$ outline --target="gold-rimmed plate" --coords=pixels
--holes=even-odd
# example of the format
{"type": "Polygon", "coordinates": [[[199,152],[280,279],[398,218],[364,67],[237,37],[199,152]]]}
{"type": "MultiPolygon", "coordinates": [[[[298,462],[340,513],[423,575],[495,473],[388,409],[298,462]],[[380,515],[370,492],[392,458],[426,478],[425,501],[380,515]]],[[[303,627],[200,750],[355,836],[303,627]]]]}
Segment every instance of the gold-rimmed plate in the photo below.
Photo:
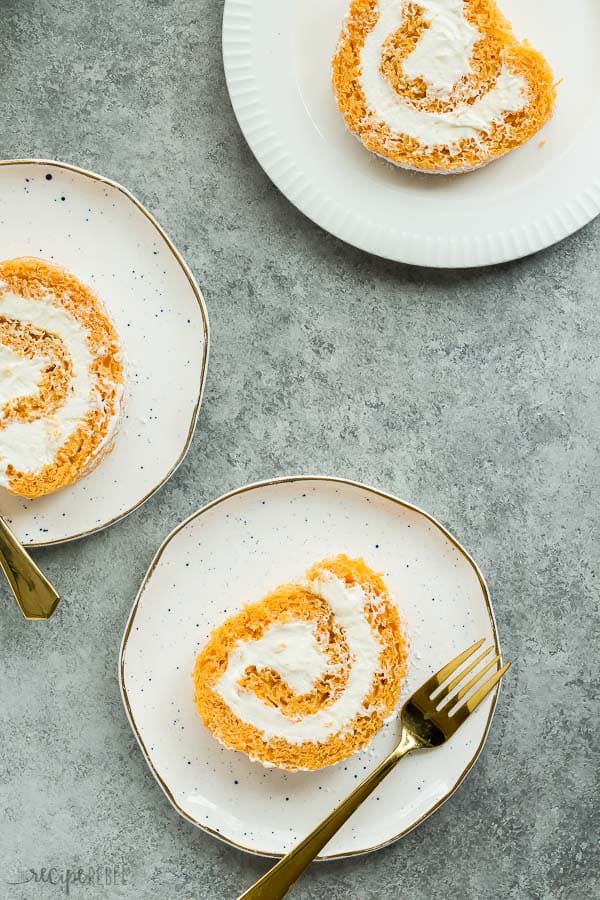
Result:
{"type": "MultiPolygon", "coordinates": [[[[292,477],[247,486],[215,500],[178,527],[162,545],[140,589],[125,632],[120,657],[120,683],[126,711],[149,766],[174,808],[193,824],[249,853],[273,856],[281,855],[317,824],[398,741],[398,721],[388,723],[366,751],[321,772],[287,773],[267,768],[223,747],[212,738],[195,712],[190,674],[197,654],[212,630],[248,602],[259,600],[279,584],[298,578],[316,560],[341,552],[364,557],[368,565],[381,572],[398,603],[411,645],[409,673],[403,689],[403,699],[442,663],[484,635],[500,651],[493,613],[484,579],[471,557],[437,521],[417,508],[380,491],[350,481],[321,477],[292,477]]],[[[322,858],[339,858],[375,850],[403,836],[441,805],[458,787],[482,750],[497,698],[492,695],[446,747],[408,759],[329,844],[322,858]]]]}
{"type": "Polygon", "coordinates": [[[185,456],[194,430],[205,380],[209,346],[208,317],[200,289],[178,251],[150,213],[126,189],[109,179],[64,163],[36,160],[0,162],[0,236],[1,258],[36,256],[64,267],[96,292],[107,306],[119,332],[126,368],[124,419],[113,450],[91,474],[66,489],[32,502],[1,491],[0,510],[22,543],[31,546],[54,544],[83,537],[108,526],[136,509],[167,481],[185,456]]]}

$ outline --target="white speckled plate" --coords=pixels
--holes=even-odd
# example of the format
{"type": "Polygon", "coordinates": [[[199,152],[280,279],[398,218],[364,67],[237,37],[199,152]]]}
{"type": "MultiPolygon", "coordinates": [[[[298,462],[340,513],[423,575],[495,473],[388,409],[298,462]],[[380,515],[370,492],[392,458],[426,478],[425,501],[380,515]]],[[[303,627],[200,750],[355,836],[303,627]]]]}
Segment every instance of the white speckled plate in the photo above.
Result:
{"type": "Polygon", "coordinates": [[[192,437],[203,390],[208,354],[208,319],[202,295],[184,261],[156,221],[130,193],[116,183],[66,164],[42,161],[11,161],[0,163],[0,259],[34,255],[62,266],[91,287],[105,303],[118,329],[126,364],[125,416],[114,449],[91,474],[70,487],[35,501],[25,501],[0,488],[0,510],[24,544],[35,546],[57,543],[88,535],[117,521],[143,503],[169,478],[184,457],[192,437]]]}
{"type": "Polygon", "coordinates": [[[524,256],[550,245],[582,227],[600,212],[600,105],[596,97],[600,74],[600,6],[596,0],[573,0],[566,16],[564,0],[497,0],[513,23],[517,37],[526,37],[547,56],[561,84],[554,119],[530,143],[498,161],[469,175],[449,177],[403,172],[366,151],[346,129],[330,88],[330,63],[350,0],[226,0],[223,25],[223,52],[229,92],[239,124],[255,156],[274,183],[303,213],[332,234],[362,249],[393,260],[428,266],[467,267],[501,262],[524,256]]]}
{"type": "MultiPolygon", "coordinates": [[[[409,673],[403,692],[404,699],[434,671],[481,636],[499,646],[488,590],[475,563],[443,527],[422,511],[371,488],[338,479],[298,477],[248,486],[214,501],[178,527],[162,545],[139,592],[127,626],[121,650],[120,679],[125,708],[151,770],[176,809],[193,824],[242,849],[262,855],[281,855],[317,824],[398,741],[398,722],[386,725],[366,752],[318,773],[288,773],[266,768],[222,747],[204,727],[195,710],[190,674],[197,654],[212,630],[248,602],[257,601],[280,583],[296,579],[315,561],[340,552],[363,557],[370,566],[381,572],[397,601],[412,644],[409,673]]],[[[382,847],[410,831],[453,793],[477,758],[487,735],[496,699],[491,696],[447,746],[406,759],[325,849],[324,858],[348,856],[382,847]]]]}

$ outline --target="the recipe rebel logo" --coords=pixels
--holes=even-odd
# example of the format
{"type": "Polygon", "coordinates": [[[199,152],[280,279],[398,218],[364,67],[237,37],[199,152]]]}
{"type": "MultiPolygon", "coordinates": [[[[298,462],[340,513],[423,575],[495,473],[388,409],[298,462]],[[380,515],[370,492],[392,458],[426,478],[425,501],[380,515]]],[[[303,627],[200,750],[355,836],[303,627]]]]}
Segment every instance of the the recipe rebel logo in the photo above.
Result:
{"type": "Polygon", "coordinates": [[[73,888],[100,887],[108,889],[115,886],[128,885],[130,872],[128,865],[122,864],[115,865],[99,864],[94,865],[66,867],[56,866],[45,866],[38,868],[34,867],[19,869],[14,877],[10,878],[6,883],[11,886],[26,885],[50,885],[55,887],[66,896],[70,896],[73,888]]]}

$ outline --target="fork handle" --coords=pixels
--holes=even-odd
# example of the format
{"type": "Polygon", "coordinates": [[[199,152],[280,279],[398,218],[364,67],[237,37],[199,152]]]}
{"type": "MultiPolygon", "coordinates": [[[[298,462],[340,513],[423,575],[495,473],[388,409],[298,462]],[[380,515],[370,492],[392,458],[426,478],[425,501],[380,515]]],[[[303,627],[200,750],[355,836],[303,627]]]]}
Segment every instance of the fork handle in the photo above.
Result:
{"type": "Polygon", "coordinates": [[[30,620],[49,619],[59,602],[59,595],[25,550],[4,520],[0,516],[0,565],[8,581],[18,605],[24,617],[30,620]]]}
{"type": "Polygon", "coordinates": [[[362,803],[394,768],[403,757],[419,746],[404,728],[401,739],[396,748],[332,813],[258,881],[244,893],[237,900],[281,900],[312,861],[362,803]]]}

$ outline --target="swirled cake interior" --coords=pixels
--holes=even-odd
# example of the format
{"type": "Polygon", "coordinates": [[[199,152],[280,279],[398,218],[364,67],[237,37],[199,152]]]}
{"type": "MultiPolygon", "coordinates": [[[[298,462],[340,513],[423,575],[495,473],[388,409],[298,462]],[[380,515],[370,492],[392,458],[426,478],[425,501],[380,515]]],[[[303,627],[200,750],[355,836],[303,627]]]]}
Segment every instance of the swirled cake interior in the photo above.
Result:
{"type": "Polygon", "coordinates": [[[72,483],[92,469],[111,448],[120,419],[123,388],[123,364],[116,330],[101,302],[88,288],[60,267],[35,258],[20,258],[0,263],[0,484],[13,493],[30,498],[40,497],[72,483]]]}
{"type": "Polygon", "coordinates": [[[199,655],[193,672],[196,707],[208,730],[227,747],[241,751],[264,764],[287,769],[317,769],[331,765],[366,747],[395,710],[406,668],[406,648],[398,612],[381,577],[370,570],[363,560],[340,555],[312,566],[301,582],[282,585],[261,601],[247,606],[214,631],[209,641],[199,655]]]}
{"type": "Polygon", "coordinates": [[[526,142],[541,128],[552,114],[555,98],[553,73],[542,55],[525,42],[519,42],[493,0],[352,0],[333,62],[333,86],[339,108],[348,127],[368,149],[402,167],[437,173],[459,173],[480,167],[526,142]]]}

